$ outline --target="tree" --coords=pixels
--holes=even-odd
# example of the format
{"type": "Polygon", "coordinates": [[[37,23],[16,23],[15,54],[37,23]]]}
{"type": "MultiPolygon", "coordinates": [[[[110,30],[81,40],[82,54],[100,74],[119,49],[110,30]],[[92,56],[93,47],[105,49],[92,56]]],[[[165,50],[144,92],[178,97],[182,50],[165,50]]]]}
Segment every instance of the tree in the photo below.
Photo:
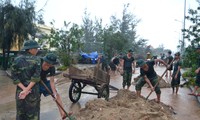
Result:
{"type": "Polygon", "coordinates": [[[134,43],[136,42],[136,27],[140,20],[137,19],[134,14],[128,11],[128,8],[130,4],[128,3],[129,4],[125,4],[124,7],[122,15],[122,20],[120,25],[120,29],[123,35],[127,40],[127,44],[124,46],[127,48],[131,48],[136,47],[134,43]]]}
{"type": "Polygon", "coordinates": [[[197,56],[198,56],[196,52],[195,47],[199,45],[200,39],[200,15],[199,17],[200,9],[200,2],[198,1],[197,1],[199,5],[196,10],[192,9],[189,9],[188,11],[189,15],[187,17],[186,15],[186,20],[190,21],[190,26],[186,29],[185,29],[181,31],[185,33],[185,36],[184,36],[190,43],[188,47],[186,47],[183,57],[184,59],[183,58],[184,67],[196,67],[197,59],[196,55],[197,56]]]}
{"type": "Polygon", "coordinates": [[[9,0],[1,3],[0,4],[0,24],[1,22],[0,29],[0,34],[1,48],[3,52],[3,68],[7,70],[8,64],[9,55],[11,47],[12,47],[17,44],[19,49],[22,46],[24,39],[27,39],[29,34],[33,36],[34,36],[36,31],[34,23],[35,17],[35,13],[34,9],[35,9],[34,5],[34,1],[32,2],[26,1],[28,0],[21,1],[19,7],[15,6],[12,5],[9,0]]]}
{"type": "Polygon", "coordinates": [[[111,56],[111,58],[113,54],[112,52],[114,51],[123,52],[128,50],[129,49],[139,48],[138,43],[143,42],[141,41],[137,42],[136,39],[137,39],[136,34],[136,25],[138,24],[139,20],[137,20],[133,13],[129,12],[128,10],[129,4],[125,4],[122,13],[122,18],[120,19],[113,15],[110,19],[111,19],[111,25],[104,29],[104,38],[103,36],[104,42],[104,51],[107,52],[109,57],[111,56]]]}
{"type": "MultiPolygon", "coordinates": [[[[72,23],[64,21],[64,27],[61,29],[54,29],[54,27],[52,27],[50,35],[47,35],[42,39],[40,41],[50,45],[50,48],[56,48],[56,52],[60,59],[62,64],[65,66],[69,66],[71,64],[72,54],[73,53],[79,52],[82,47],[82,42],[81,40],[83,35],[83,31],[78,25],[73,23],[71,27],[70,24],[72,23]]],[[[51,24],[54,25],[53,21],[51,24]]]]}
{"type": "Polygon", "coordinates": [[[107,57],[110,58],[113,56],[114,52],[122,52],[124,48],[124,43],[125,39],[121,33],[119,32],[114,33],[111,25],[110,28],[106,29],[104,29],[103,40],[104,40],[103,45],[103,49],[104,53],[107,53],[107,57]]]}
{"type": "Polygon", "coordinates": [[[95,35],[94,30],[93,20],[90,19],[90,14],[87,13],[87,9],[85,9],[83,20],[83,22],[82,29],[84,30],[83,41],[84,45],[83,50],[86,52],[92,52],[94,50],[95,46],[93,43],[95,42],[94,33],[95,35]]]}

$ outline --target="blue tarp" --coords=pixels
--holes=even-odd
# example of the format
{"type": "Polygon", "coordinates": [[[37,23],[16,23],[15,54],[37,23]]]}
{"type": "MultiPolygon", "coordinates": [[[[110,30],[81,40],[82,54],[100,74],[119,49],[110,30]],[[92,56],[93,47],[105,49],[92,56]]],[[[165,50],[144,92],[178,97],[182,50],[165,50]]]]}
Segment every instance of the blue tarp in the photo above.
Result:
{"type": "Polygon", "coordinates": [[[86,53],[82,52],[80,53],[82,57],[86,59],[90,58],[93,64],[96,63],[97,57],[98,59],[98,55],[97,50],[96,52],[86,53]]]}

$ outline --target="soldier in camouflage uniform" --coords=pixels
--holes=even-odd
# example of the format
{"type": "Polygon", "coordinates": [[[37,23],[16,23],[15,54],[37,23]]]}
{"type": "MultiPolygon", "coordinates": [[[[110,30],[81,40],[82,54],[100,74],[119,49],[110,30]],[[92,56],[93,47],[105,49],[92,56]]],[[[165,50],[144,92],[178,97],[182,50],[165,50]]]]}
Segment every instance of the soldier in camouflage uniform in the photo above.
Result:
{"type": "Polygon", "coordinates": [[[132,74],[135,73],[135,64],[134,60],[135,60],[133,56],[133,51],[130,49],[127,54],[127,55],[123,57],[121,61],[121,65],[123,68],[122,74],[123,78],[123,81],[122,85],[124,90],[125,88],[126,85],[127,87],[128,91],[131,85],[132,74]]]}
{"type": "Polygon", "coordinates": [[[13,81],[14,84],[17,85],[16,92],[16,97],[15,95],[16,101],[16,109],[17,111],[16,116],[16,120],[39,120],[40,114],[40,98],[39,85],[41,68],[40,65],[40,59],[38,59],[36,55],[38,51],[39,46],[37,42],[32,40],[29,40],[25,42],[22,50],[25,50],[25,54],[20,55],[17,57],[15,59],[12,65],[11,69],[11,73],[13,81]]]}
{"type": "Polygon", "coordinates": [[[171,85],[173,93],[176,92],[177,95],[178,94],[179,86],[180,85],[181,71],[182,63],[180,57],[180,52],[176,52],[178,53],[175,53],[175,57],[173,63],[174,68],[173,69],[172,78],[171,85]],[[175,90],[176,87],[176,91],[175,90]]]}
{"type": "Polygon", "coordinates": [[[164,61],[160,59],[150,60],[145,62],[144,60],[140,59],[138,60],[137,61],[137,66],[140,67],[140,78],[137,82],[135,88],[137,95],[137,96],[141,97],[141,90],[145,83],[146,85],[146,82],[149,86],[152,92],[155,91],[157,97],[156,102],[160,103],[161,92],[159,84],[158,76],[154,68],[155,63],[159,62],[160,63],[164,64],[168,69],[169,67],[164,61]]]}
{"type": "Polygon", "coordinates": [[[165,77],[168,77],[168,71],[169,73],[169,77],[172,77],[173,64],[170,65],[170,64],[173,60],[174,59],[171,54],[173,52],[169,51],[168,52],[168,57],[166,58],[167,60],[167,64],[171,66],[170,67],[166,72],[166,73],[165,77]]]}
{"type": "MultiPolygon", "coordinates": [[[[55,83],[54,82],[54,78],[56,69],[54,65],[57,63],[57,57],[56,55],[52,53],[48,53],[45,57],[42,58],[41,65],[41,73],[40,75],[41,79],[51,92],[54,96],[57,101],[61,106],[63,108],[64,108],[63,105],[61,98],[56,89],[55,83]],[[49,77],[49,80],[46,78],[49,77]]],[[[46,90],[45,86],[42,85],[44,84],[40,84],[40,93],[44,95],[45,97],[49,95],[51,94],[46,90]]],[[[59,105],[58,104],[58,108],[61,116],[63,120],[67,117],[66,112],[61,109],[59,105]]],[[[71,112],[68,114],[70,115],[73,113],[71,112]]]]}

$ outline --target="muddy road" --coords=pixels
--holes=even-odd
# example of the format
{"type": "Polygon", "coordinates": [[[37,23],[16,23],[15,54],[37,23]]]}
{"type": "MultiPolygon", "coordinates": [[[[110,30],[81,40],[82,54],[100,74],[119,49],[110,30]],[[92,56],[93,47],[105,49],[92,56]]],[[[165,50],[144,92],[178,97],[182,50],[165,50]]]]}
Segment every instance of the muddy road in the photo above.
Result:
{"type": "MultiPolygon", "coordinates": [[[[172,94],[172,92],[171,88],[162,88],[161,101],[164,103],[173,107],[176,114],[174,115],[177,120],[199,120],[200,116],[200,105],[195,97],[187,95],[187,94],[191,92],[187,87],[184,87],[179,89],[179,93],[177,94],[172,94]]],[[[12,80],[6,75],[5,71],[0,71],[0,120],[15,120],[16,111],[15,108],[15,87],[12,83],[12,80]]],[[[68,94],[68,90],[71,83],[71,81],[63,77],[61,77],[57,79],[57,89],[61,96],[63,101],[65,110],[68,111],[73,111],[74,113],[79,112],[80,109],[84,107],[86,102],[87,102],[98,97],[96,95],[82,94],[80,99],[77,104],[73,104],[69,99],[68,94]]],[[[41,96],[41,112],[40,116],[41,120],[60,120],[60,116],[57,107],[55,103],[52,99],[51,96],[45,97],[41,96]]],[[[120,89],[122,88],[122,77],[119,75],[115,76],[113,76],[112,75],[110,84],[120,89]]],[[[160,76],[166,68],[162,67],[156,66],[155,69],[160,76]]],[[[142,95],[146,97],[149,93],[150,92],[148,88],[144,87],[142,90],[142,95]]],[[[87,86],[84,89],[84,91],[95,92],[97,91],[92,87],[88,86],[87,86]]],[[[110,97],[116,95],[117,91],[110,91],[110,97]]],[[[156,97],[155,93],[152,93],[149,99],[152,99],[156,97]]],[[[135,77],[139,74],[139,69],[136,69],[136,74],[134,74],[134,78],[135,77]]],[[[135,91],[134,85],[131,86],[131,91],[135,91]]],[[[170,82],[170,79],[165,78],[166,81],[170,82]]]]}

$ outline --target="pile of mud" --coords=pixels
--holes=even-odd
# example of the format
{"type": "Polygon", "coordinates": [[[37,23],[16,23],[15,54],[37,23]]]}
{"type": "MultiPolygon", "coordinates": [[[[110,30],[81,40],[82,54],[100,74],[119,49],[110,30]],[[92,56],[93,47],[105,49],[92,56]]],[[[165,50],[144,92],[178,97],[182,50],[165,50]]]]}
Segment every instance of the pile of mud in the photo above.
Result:
{"type": "Polygon", "coordinates": [[[70,67],[66,72],[70,74],[76,74],[88,76],[93,76],[94,72],[94,69],[95,65],[89,65],[75,64],[77,65],[70,66],[70,67]]]}
{"type": "Polygon", "coordinates": [[[62,72],[62,74],[55,76],[56,81],[54,82],[61,81],[66,81],[64,82],[68,81],[66,82],[72,81],[66,76],[64,75],[67,74],[80,75],[89,76],[93,76],[94,72],[94,69],[95,65],[87,65],[83,64],[85,65],[79,64],[75,65],[74,65],[69,68],[66,70],[62,72]],[[71,71],[68,69],[72,68],[71,71]]]}
{"type": "Polygon", "coordinates": [[[78,120],[176,120],[173,116],[173,108],[163,103],[157,103],[153,100],[149,101],[147,101],[143,98],[137,97],[135,93],[127,90],[119,90],[116,96],[113,97],[108,100],[110,101],[106,101],[102,99],[97,99],[90,101],[86,103],[85,108],[81,109],[80,112],[75,115],[77,119],[78,120]]]}

